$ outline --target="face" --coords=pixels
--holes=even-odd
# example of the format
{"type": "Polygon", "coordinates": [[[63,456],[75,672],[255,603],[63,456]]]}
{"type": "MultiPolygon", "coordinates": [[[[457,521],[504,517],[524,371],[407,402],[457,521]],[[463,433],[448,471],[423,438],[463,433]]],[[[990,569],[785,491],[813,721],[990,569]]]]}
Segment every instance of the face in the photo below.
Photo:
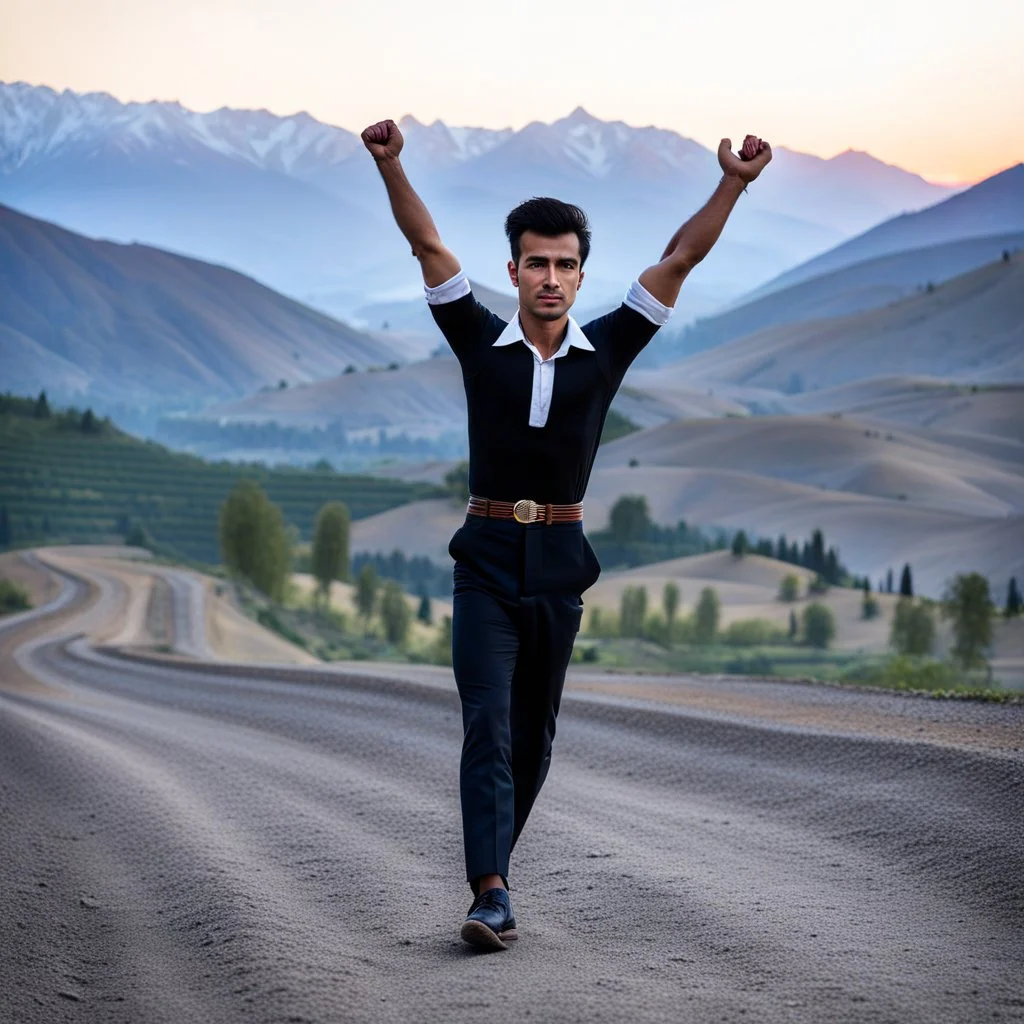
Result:
{"type": "Polygon", "coordinates": [[[527,230],[522,236],[520,242],[521,253],[518,267],[510,260],[508,266],[511,283],[518,289],[521,308],[541,320],[557,320],[566,314],[573,304],[584,275],[581,266],[578,236],[574,232],[554,237],[546,237],[527,230]]]}

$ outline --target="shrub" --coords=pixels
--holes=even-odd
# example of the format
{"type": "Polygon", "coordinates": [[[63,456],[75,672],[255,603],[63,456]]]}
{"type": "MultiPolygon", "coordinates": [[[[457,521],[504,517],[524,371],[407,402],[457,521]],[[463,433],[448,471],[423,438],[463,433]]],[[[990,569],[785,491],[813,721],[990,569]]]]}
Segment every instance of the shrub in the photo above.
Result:
{"type": "Polygon", "coordinates": [[[740,647],[771,645],[786,642],[786,633],[769,620],[761,619],[748,619],[733,622],[723,631],[721,639],[726,645],[740,647]]]}
{"type": "Polygon", "coordinates": [[[799,577],[795,574],[788,574],[780,581],[778,597],[780,601],[789,602],[796,601],[799,597],[799,577]]]}
{"type": "Polygon", "coordinates": [[[897,653],[905,655],[926,655],[932,653],[935,637],[935,615],[929,607],[908,597],[902,597],[898,602],[891,626],[889,644],[897,653]]]}
{"type": "Polygon", "coordinates": [[[826,649],[834,638],[836,630],[835,618],[832,610],[823,604],[816,602],[805,607],[803,614],[803,632],[806,643],[813,647],[820,649],[826,649]]]}
{"type": "Polygon", "coordinates": [[[0,577],[0,614],[4,614],[17,611],[29,609],[31,604],[28,593],[24,587],[14,581],[0,577]]]}

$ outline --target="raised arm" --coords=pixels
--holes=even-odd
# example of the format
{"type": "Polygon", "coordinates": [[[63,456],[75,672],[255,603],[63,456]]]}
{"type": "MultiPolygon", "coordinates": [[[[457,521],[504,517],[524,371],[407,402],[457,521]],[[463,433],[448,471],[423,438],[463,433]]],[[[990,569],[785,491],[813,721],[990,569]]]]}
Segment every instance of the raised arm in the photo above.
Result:
{"type": "Polygon", "coordinates": [[[683,282],[690,270],[706,256],[718,239],[740,193],[756,178],[771,159],[771,148],[767,142],[748,134],[738,156],[731,152],[731,140],[722,138],[718,152],[719,163],[724,173],[719,185],[706,204],[675,232],[658,263],[647,268],[639,278],[640,284],[665,306],[674,306],[683,282]]]}
{"type": "Polygon", "coordinates": [[[396,223],[411,246],[412,253],[420,263],[424,282],[428,287],[436,287],[458,274],[461,268],[454,254],[444,246],[429,211],[411,186],[400,163],[400,154],[404,141],[397,124],[392,120],[383,120],[368,127],[360,134],[364,144],[373,157],[385,184],[396,223]]]}

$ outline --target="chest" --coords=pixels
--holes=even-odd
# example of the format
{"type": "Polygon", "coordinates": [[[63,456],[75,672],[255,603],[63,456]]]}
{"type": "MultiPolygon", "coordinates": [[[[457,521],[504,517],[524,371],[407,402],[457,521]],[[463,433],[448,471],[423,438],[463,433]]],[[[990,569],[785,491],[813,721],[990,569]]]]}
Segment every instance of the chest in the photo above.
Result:
{"type": "Polygon", "coordinates": [[[466,382],[467,397],[471,407],[505,423],[527,426],[533,413],[536,419],[538,399],[543,402],[547,410],[546,423],[542,429],[572,430],[585,427],[593,417],[599,418],[606,398],[607,387],[595,353],[573,348],[563,356],[540,364],[524,344],[490,348],[478,372],[466,382]]]}

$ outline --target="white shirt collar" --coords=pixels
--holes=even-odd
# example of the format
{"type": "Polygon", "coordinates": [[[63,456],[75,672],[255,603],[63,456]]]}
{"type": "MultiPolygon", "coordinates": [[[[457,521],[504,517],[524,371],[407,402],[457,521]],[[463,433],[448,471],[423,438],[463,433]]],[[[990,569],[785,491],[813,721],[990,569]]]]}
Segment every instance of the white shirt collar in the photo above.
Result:
{"type": "MultiPolygon", "coordinates": [[[[566,353],[570,347],[576,347],[591,352],[595,351],[594,347],[586,337],[581,328],[573,318],[569,315],[567,332],[562,344],[554,354],[552,358],[560,356],[566,353]]],[[[520,341],[524,342],[532,350],[536,352],[535,348],[525,337],[518,314],[511,320],[493,345],[495,347],[510,345],[520,341]]]]}

